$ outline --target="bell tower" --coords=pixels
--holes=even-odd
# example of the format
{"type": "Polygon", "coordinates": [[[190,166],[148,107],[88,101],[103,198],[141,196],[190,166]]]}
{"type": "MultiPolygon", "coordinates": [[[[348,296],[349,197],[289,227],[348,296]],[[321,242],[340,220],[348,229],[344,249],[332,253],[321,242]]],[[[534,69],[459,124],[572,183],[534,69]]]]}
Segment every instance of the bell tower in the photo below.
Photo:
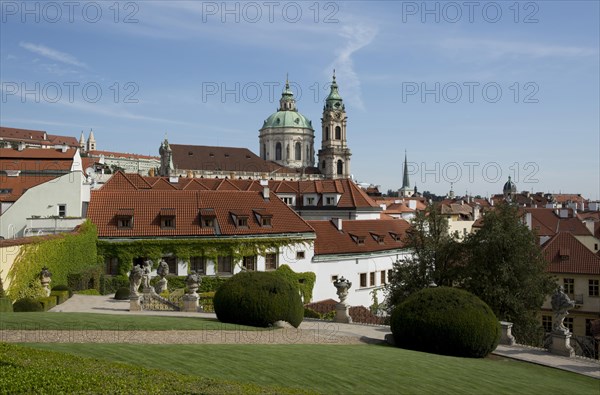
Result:
{"type": "Polygon", "coordinates": [[[321,173],[328,179],[337,179],[350,177],[350,160],[351,152],[347,145],[347,136],[346,132],[347,118],[344,102],[339,94],[334,70],[329,94],[325,101],[323,112],[322,123],[322,141],[321,148],[318,153],[319,162],[318,167],[321,173]]]}

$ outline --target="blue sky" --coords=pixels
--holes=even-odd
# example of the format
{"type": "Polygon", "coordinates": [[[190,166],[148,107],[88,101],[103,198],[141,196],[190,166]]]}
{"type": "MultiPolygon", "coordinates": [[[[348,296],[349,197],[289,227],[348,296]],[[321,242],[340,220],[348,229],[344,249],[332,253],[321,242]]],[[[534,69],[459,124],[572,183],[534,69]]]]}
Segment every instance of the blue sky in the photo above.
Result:
{"type": "Polygon", "coordinates": [[[445,194],[453,181],[455,193],[498,194],[510,174],[520,190],[578,193],[593,199],[600,199],[599,1],[476,2],[361,2],[171,2],[154,1],[116,2],[30,3],[2,1],[0,39],[1,125],[46,130],[50,133],[76,136],[93,128],[100,149],[156,155],[166,132],[171,143],[247,147],[258,153],[258,128],[276,108],[287,72],[298,97],[298,109],[312,121],[320,148],[320,114],[334,67],[348,114],[348,142],[352,152],[352,173],[358,181],[380,185],[383,191],[400,188],[404,150],[408,152],[412,183],[420,189],[445,194]]]}

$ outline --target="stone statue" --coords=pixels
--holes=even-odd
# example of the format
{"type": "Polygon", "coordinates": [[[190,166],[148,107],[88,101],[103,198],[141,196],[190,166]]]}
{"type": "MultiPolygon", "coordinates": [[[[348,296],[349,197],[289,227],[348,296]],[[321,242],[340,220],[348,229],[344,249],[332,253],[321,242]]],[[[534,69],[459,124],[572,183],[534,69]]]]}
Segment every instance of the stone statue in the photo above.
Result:
{"type": "Polygon", "coordinates": [[[143,289],[147,289],[150,288],[150,275],[152,268],[152,264],[150,260],[146,260],[143,264],[142,271],[142,277],[143,289]]]}
{"type": "Polygon", "coordinates": [[[185,281],[188,289],[188,294],[197,296],[197,290],[199,287],[200,282],[201,284],[201,279],[199,275],[193,270],[188,274],[188,275],[185,281]]]}
{"type": "Polygon", "coordinates": [[[352,287],[352,283],[346,279],[343,276],[337,280],[336,279],[333,283],[337,290],[337,294],[340,299],[340,304],[345,304],[345,301],[348,295],[348,290],[352,287]]]}
{"type": "Polygon", "coordinates": [[[156,283],[155,287],[156,293],[160,294],[166,290],[167,290],[167,284],[168,280],[165,278],[169,273],[169,267],[166,261],[164,259],[160,261],[160,262],[157,269],[157,273],[160,277],[160,280],[156,283]]]}
{"type": "Polygon", "coordinates": [[[50,296],[51,291],[49,285],[51,281],[51,278],[52,274],[46,266],[44,266],[41,271],[39,276],[40,278],[41,284],[44,289],[46,296],[50,296]]]}
{"type": "Polygon", "coordinates": [[[142,268],[139,266],[135,265],[129,274],[130,286],[130,297],[139,297],[139,295],[138,290],[140,286],[142,281],[142,277],[144,273],[142,268]]]}
{"type": "Polygon", "coordinates": [[[568,296],[564,291],[564,287],[559,286],[553,295],[551,299],[551,304],[554,316],[553,325],[553,332],[565,334],[569,333],[569,329],[564,326],[564,319],[568,314],[568,310],[574,307],[575,303],[568,296]]]}

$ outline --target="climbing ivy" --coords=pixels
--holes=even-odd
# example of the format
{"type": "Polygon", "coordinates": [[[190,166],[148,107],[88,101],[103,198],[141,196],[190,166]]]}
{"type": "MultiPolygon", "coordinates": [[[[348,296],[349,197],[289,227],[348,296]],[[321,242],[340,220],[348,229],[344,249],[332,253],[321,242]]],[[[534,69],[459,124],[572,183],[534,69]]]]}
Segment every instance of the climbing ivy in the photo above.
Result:
{"type": "Polygon", "coordinates": [[[151,259],[156,265],[165,254],[171,253],[179,259],[189,262],[191,256],[204,256],[216,263],[219,256],[232,256],[235,262],[240,262],[243,256],[261,255],[288,245],[297,244],[307,244],[311,242],[288,237],[276,237],[263,239],[251,238],[217,239],[159,239],[119,241],[98,240],[98,258],[101,262],[106,258],[118,258],[118,275],[126,275],[131,270],[134,258],[141,257],[151,259]]]}
{"type": "Polygon", "coordinates": [[[302,297],[303,303],[309,303],[312,299],[312,295],[314,287],[316,280],[316,274],[313,272],[295,272],[287,265],[281,265],[276,271],[276,273],[282,276],[291,280],[296,283],[300,292],[302,297]]]}
{"type": "Polygon", "coordinates": [[[79,227],[77,232],[71,233],[66,233],[51,237],[40,237],[39,241],[21,246],[19,253],[8,273],[10,285],[7,291],[8,296],[13,300],[29,297],[38,298],[42,290],[39,278],[39,273],[44,266],[48,268],[52,274],[52,285],[67,284],[67,275],[97,266],[97,250],[96,246],[97,236],[96,226],[87,221],[79,227]]]}

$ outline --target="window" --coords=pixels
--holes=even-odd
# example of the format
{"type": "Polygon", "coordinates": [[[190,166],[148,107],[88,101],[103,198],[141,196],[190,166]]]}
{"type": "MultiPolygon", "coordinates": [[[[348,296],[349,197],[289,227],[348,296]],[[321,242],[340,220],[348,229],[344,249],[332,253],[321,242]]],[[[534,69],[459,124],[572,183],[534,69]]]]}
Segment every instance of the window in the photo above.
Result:
{"type": "Polygon", "coordinates": [[[360,245],[364,245],[365,241],[365,236],[360,236],[352,234],[350,234],[350,236],[356,244],[360,245]]]}
{"type": "Polygon", "coordinates": [[[196,273],[204,275],[205,273],[205,261],[206,263],[205,257],[199,256],[194,256],[190,258],[190,270],[195,271],[196,273]]]}
{"type": "Polygon", "coordinates": [[[118,262],[119,264],[118,258],[114,257],[109,257],[105,258],[105,270],[106,274],[111,275],[118,275],[118,262]]]}
{"type": "Polygon", "coordinates": [[[301,160],[301,144],[298,142],[296,142],[295,145],[295,160],[301,160]]]}
{"type": "Polygon", "coordinates": [[[296,259],[298,260],[305,259],[305,251],[297,251],[296,254],[296,259]]]}
{"type": "Polygon", "coordinates": [[[335,199],[336,201],[335,197],[326,197],[326,205],[331,206],[335,205],[335,199]]]}
{"type": "Polygon", "coordinates": [[[393,274],[393,269],[389,269],[387,272],[387,275],[388,281],[391,281],[393,274]]]}
{"type": "Polygon", "coordinates": [[[376,233],[371,233],[371,235],[375,241],[379,244],[384,244],[384,235],[374,234],[376,233]]]}
{"type": "Polygon", "coordinates": [[[392,238],[392,240],[396,241],[400,241],[400,238],[398,234],[391,232],[389,233],[391,238],[392,238]]]}
{"type": "Polygon", "coordinates": [[[573,317],[565,317],[565,318],[563,322],[565,327],[571,332],[573,332],[574,322],[574,321],[573,317]]]}
{"type": "Polygon", "coordinates": [[[367,287],[367,274],[365,273],[361,273],[360,276],[360,287],[362,288],[367,287]]]}
{"type": "Polygon", "coordinates": [[[548,315],[542,315],[542,324],[545,332],[552,332],[552,316],[548,315]]]}
{"type": "Polygon", "coordinates": [[[313,197],[307,197],[306,200],[307,205],[311,205],[309,206],[315,205],[315,198],[313,197]]]}
{"type": "Polygon", "coordinates": [[[213,217],[203,217],[202,220],[202,227],[210,228],[214,228],[215,220],[215,218],[213,217]]]}
{"type": "Polygon", "coordinates": [[[370,276],[370,286],[375,286],[376,276],[375,277],[375,272],[371,272],[369,278],[370,276]]]}
{"type": "Polygon", "coordinates": [[[585,319],[585,336],[593,336],[592,331],[592,319],[585,319]]]}
{"type": "Polygon", "coordinates": [[[281,143],[278,142],[276,145],[275,152],[276,152],[275,156],[275,160],[282,160],[282,147],[281,143]]]}
{"type": "Polygon", "coordinates": [[[342,175],[343,173],[343,162],[340,160],[338,160],[337,163],[337,173],[338,175],[342,175]]]}
{"type": "Polygon", "coordinates": [[[563,284],[564,292],[568,294],[573,295],[574,293],[574,279],[572,278],[564,278],[563,280],[563,284]]]}
{"type": "Polygon", "coordinates": [[[12,189],[0,189],[0,194],[10,194],[12,193],[12,189]]]}
{"type": "Polygon", "coordinates": [[[322,169],[325,169],[326,164],[325,161],[322,161],[322,169]]]}
{"type": "Polygon", "coordinates": [[[293,205],[293,198],[291,197],[282,197],[282,201],[289,206],[293,205]]]}
{"type": "Polygon", "coordinates": [[[266,227],[271,227],[271,217],[269,216],[261,216],[261,226],[266,227]]]}
{"type": "Polygon", "coordinates": [[[61,217],[65,217],[66,215],[66,204],[58,204],[58,216],[61,217]]]}
{"type": "Polygon", "coordinates": [[[325,139],[326,141],[329,140],[329,127],[325,127],[325,139]]]}
{"type": "Polygon", "coordinates": [[[161,217],[161,229],[175,229],[175,217],[161,217]]]}
{"type": "Polygon", "coordinates": [[[385,285],[386,283],[386,273],[385,271],[381,271],[380,274],[380,281],[382,285],[385,285]]]}
{"type": "Polygon", "coordinates": [[[257,259],[256,255],[252,255],[254,256],[247,256],[243,257],[243,267],[248,271],[256,271],[256,263],[257,259]]]}
{"type": "Polygon", "coordinates": [[[132,228],[132,218],[128,217],[121,217],[123,218],[119,218],[117,224],[118,228],[132,228]]]}
{"type": "Polygon", "coordinates": [[[594,245],[594,249],[597,250],[598,250],[598,245],[596,242],[594,245]]]}
{"type": "Polygon", "coordinates": [[[331,282],[333,282],[337,281],[339,277],[337,276],[339,275],[332,275],[331,278],[331,282]]]}
{"type": "Polygon", "coordinates": [[[218,259],[218,263],[217,261],[218,267],[217,272],[221,274],[232,274],[233,272],[233,260],[231,256],[219,256],[218,259]]]}
{"type": "Polygon", "coordinates": [[[265,159],[267,159],[266,156],[266,144],[263,143],[262,146],[262,155],[263,159],[267,160],[265,159]]]}
{"type": "Polygon", "coordinates": [[[336,126],[335,129],[335,138],[336,140],[340,140],[341,138],[341,130],[340,126],[336,126]]]}
{"type": "Polygon", "coordinates": [[[240,227],[248,227],[248,218],[246,217],[237,217],[237,226],[240,227]]]}
{"type": "Polygon", "coordinates": [[[276,270],[278,265],[277,264],[278,253],[270,253],[265,255],[265,269],[268,270],[276,270]]]}
{"type": "Polygon", "coordinates": [[[588,294],[589,296],[598,297],[600,292],[599,293],[600,285],[600,280],[590,280],[592,279],[588,280],[588,294]]]}

